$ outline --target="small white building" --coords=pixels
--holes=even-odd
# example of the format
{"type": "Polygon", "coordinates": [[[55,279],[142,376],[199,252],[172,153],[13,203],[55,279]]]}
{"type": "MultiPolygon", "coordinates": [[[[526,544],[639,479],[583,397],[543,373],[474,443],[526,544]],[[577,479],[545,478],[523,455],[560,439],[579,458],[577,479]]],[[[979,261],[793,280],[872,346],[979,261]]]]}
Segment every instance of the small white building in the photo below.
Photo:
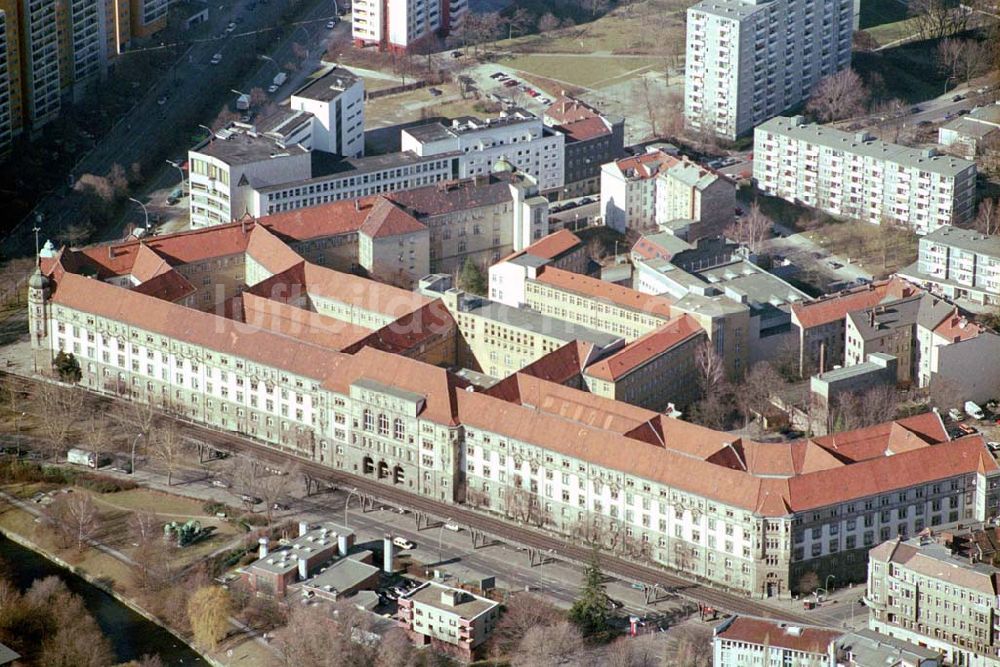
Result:
{"type": "Polygon", "coordinates": [[[423,157],[439,155],[453,155],[458,168],[457,177],[466,178],[493,173],[499,164],[508,163],[518,171],[534,178],[541,194],[560,190],[564,184],[564,134],[544,125],[541,119],[520,108],[502,112],[498,117],[484,120],[469,116],[453,119],[449,126],[438,122],[405,129],[401,133],[401,149],[423,157]]]}
{"type": "Polygon", "coordinates": [[[343,67],[335,66],[320,77],[312,79],[291,95],[290,109],[309,113],[313,116],[311,149],[348,157],[359,157],[364,155],[364,84],[362,79],[343,67]]]}
{"type": "Polygon", "coordinates": [[[399,614],[411,637],[421,644],[429,644],[465,658],[471,658],[479,646],[486,641],[499,619],[500,614],[499,603],[463,590],[444,585],[431,581],[426,583],[399,599],[399,614]]]}
{"type": "Polygon", "coordinates": [[[984,145],[1000,138],[1000,101],[974,110],[967,115],[956,118],[939,128],[938,135],[938,143],[949,148],[954,152],[964,158],[972,160],[982,151],[984,145]]]}

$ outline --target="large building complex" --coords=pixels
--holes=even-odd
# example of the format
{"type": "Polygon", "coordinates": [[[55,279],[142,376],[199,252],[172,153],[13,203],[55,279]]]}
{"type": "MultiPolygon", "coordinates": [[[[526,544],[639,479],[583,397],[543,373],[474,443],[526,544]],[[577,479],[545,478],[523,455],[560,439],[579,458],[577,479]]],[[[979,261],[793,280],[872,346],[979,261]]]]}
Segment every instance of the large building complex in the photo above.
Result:
{"type": "Polygon", "coordinates": [[[459,26],[468,9],[468,0],[355,0],[352,5],[353,17],[352,32],[355,45],[359,47],[373,45],[384,51],[407,52],[436,37],[445,37],[459,26]]]}
{"type": "Polygon", "coordinates": [[[877,224],[886,223],[907,226],[918,234],[927,234],[945,225],[960,225],[971,220],[975,210],[976,164],[956,157],[939,155],[933,149],[914,149],[877,140],[864,133],[854,134],[805,122],[802,116],[772,118],[755,129],[753,173],[757,188],[763,193],[820,209],[830,214],[877,224]]]}
{"type": "Polygon", "coordinates": [[[918,247],[918,258],[916,263],[900,271],[900,275],[935,292],[954,300],[967,300],[981,306],[1000,305],[1000,236],[987,236],[977,231],[948,226],[941,228],[921,238],[918,247]]]}
{"type": "Polygon", "coordinates": [[[471,116],[452,119],[450,126],[439,122],[404,129],[401,133],[401,149],[422,157],[437,156],[453,156],[457,165],[457,176],[463,178],[490,173],[500,165],[528,174],[536,180],[541,193],[558,191],[564,186],[564,134],[546,126],[541,119],[522,109],[502,111],[498,117],[482,120],[471,116]]]}
{"type": "Polygon", "coordinates": [[[687,122],[694,129],[732,139],[749,132],[757,125],[807,98],[812,88],[823,78],[847,67],[850,62],[853,31],[858,9],[852,0],[703,0],[687,10],[687,33],[684,112],[687,122]]]}
{"type": "MultiPolygon", "coordinates": [[[[950,440],[938,414],[928,413],[852,432],[780,443],[762,443],[712,430],[550,380],[580,375],[534,364],[482,389],[451,373],[469,328],[437,300],[331,269],[323,245],[292,217],[279,225],[238,224],[76,250],[46,251],[29,283],[29,329],[36,370],[46,374],[59,350],[78,359],[83,387],[155,403],[195,421],[241,434],[290,454],[440,501],[459,503],[565,535],[587,539],[638,559],[684,572],[689,577],[756,596],[789,596],[805,573],[834,574],[841,583],[864,579],[866,550],[878,542],[923,530],[991,519],[997,512],[1000,469],[979,435],[950,440]]],[[[579,360],[588,346],[577,339],[552,352],[568,349],[579,360]]],[[[508,346],[518,342],[514,331],[506,333],[508,346]]]]}
{"type": "Polygon", "coordinates": [[[940,651],[945,655],[949,664],[973,667],[994,667],[1000,663],[1000,631],[997,626],[1000,611],[1000,571],[988,564],[954,554],[945,546],[925,536],[909,539],[894,539],[883,543],[870,551],[869,558],[867,593],[865,601],[870,610],[869,625],[872,630],[940,651]]]}

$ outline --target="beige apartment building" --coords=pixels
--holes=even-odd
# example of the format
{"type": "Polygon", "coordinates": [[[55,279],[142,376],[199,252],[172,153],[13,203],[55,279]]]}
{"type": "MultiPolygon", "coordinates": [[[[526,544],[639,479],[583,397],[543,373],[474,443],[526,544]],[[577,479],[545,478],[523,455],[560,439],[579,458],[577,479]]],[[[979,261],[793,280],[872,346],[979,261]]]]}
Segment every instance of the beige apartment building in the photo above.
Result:
{"type": "Polygon", "coordinates": [[[928,537],[917,537],[907,540],[896,538],[878,545],[869,553],[868,580],[865,602],[870,609],[869,626],[872,630],[943,652],[949,664],[970,667],[994,667],[1000,663],[1000,571],[988,564],[955,555],[945,546],[928,537]]]}
{"type": "Polygon", "coordinates": [[[467,591],[429,581],[399,599],[400,617],[405,624],[409,634],[420,645],[428,644],[466,660],[473,658],[496,626],[500,616],[500,603],[471,593],[467,591]]]}

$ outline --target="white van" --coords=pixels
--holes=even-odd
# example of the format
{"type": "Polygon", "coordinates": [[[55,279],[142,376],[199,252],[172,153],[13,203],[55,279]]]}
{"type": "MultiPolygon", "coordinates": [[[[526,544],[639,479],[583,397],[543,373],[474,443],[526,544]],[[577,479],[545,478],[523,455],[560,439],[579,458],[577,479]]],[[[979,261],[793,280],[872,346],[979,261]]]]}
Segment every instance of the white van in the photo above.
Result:
{"type": "Polygon", "coordinates": [[[397,535],[392,541],[394,545],[402,549],[407,550],[412,549],[416,546],[414,544],[403,537],[397,535]]]}
{"type": "Polygon", "coordinates": [[[971,417],[978,420],[981,420],[985,418],[985,414],[982,408],[972,401],[966,401],[964,407],[965,412],[971,417]]]}

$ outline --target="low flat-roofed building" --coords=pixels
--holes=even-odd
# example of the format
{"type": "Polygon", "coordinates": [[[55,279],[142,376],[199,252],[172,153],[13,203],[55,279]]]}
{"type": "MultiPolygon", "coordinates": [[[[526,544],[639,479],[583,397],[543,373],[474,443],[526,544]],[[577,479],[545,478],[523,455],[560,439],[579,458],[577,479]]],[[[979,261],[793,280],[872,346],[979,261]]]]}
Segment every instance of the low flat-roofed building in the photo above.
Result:
{"type": "Polygon", "coordinates": [[[981,153],[984,147],[989,144],[995,144],[1000,136],[1000,101],[992,104],[975,109],[966,115],[957,117],[939,128],[938,133],[938,143],[949,148],[953,152],[968,160],[974,160],[977,155],[981,153]]]}
{"type": "Polygon", "coordinates": [[[860,629],[840,636],[836,642],[838,666],[849,667],[940,667],[943,663],[941,652],[894,637],[867,629],[860,629]]]}
{"type": "Polygon", "coordinates": [[[317,572],[320,566],[334,558],[338,553],[338,539],[342,534],[349,548],[353,545],[354,535],[350,530],[331,523],[323,523],[314,528],[301,523],[299,535],[285,544],[272,551],[267,538],[261,538],[258,560],[245,567],[243,573],[252,591],[257,594],[280,598],[284,597],[290,585],[307,579],[317,572]]]}
{"type": "Polygon", "coordinates": [[[374,589],[378,584],[381,569],[371,564],[373,556],[371,551],[364,551],[340,558],[325,568],[315,576],[303,583],[303,591],[314,594],[318,597],[333,601],[350,596],[362,590],[374,589]]]}
{"type": "Polygon", "coordinates": [[[820,374],[813,375],[810,379],[810,404],[811,432],[818,434],[825,434],[834,430],[835,425],[834,420],[843,409],[841,403],[845,395],[852,394],[859,398],[866,392],[876,387],[895,387],[897,379],[896,358],[891,355],[879,353],[871,353],[865,362],[833,369],[820,374]]]}
{"type": "Polygon", "coordinates": [[[733,616],[713,629],[713,667],[755,667],[761,665],[768,667],[836,667],[835,652],[835,642],[841,633],[831,629],[788,624],[769,620],[738,616],[733,616]]]}
{"type": "Polygon", "coordinates": [[[475,656],[477,648],[485,642],[496,625],[500,615],[500,603],[462,590],[430,581],[398,599],[400,619],[404,622],[411,637],[420,644],[427,644],[466,659],[470,659],[475,656]]]}

